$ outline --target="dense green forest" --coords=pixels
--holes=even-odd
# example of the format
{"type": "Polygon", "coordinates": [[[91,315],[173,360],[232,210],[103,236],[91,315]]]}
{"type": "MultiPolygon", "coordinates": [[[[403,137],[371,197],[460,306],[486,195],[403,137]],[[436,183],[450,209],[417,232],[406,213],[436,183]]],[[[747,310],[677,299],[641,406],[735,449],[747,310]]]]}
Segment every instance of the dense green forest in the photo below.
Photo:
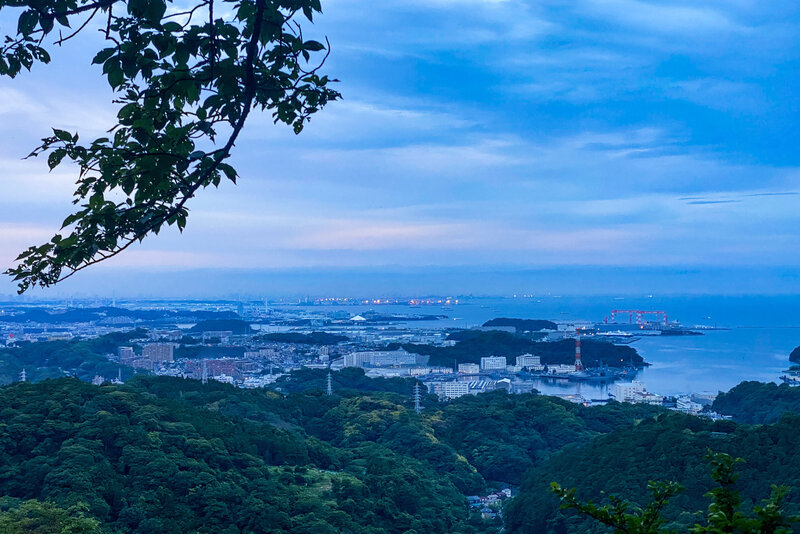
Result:
{"type": "MultiPolygon", "coordinates": [[[[647,502],[647,483],[652,480],[676,481],[686,489],[673,499],[664,511],[670,527],[679,532],[685,531],[698,520],[691,512],[704,509],[709,501],[703,495],[713,487],[709,469],[704,457],[709,449],[745,458],[746,463],[738,468],[741,474],[736,486],[744,498],[744,508],[748,509],[769,494],[771,484],[785,485],[800,488],[800,435],[795,431],[800,422],[800,415],[788,414],[773,425],[739,425],[731,421],[713,422],[706,419],[678,414],[666,414],[654,419],[646,419],[637,425],[617,430],[583,445],[565,449],[528,473],[520,495],[507,507],[507,525],[510,531],[526,533],[608,532],[592,520],[559,509],[558,499],[549,490],[550,481],[556,481],[564,487],[576,487],[579,498],[599,500],[605,495],[618,495],[638,503],[647,502]]],[[[788,495],[787,508],[796,514],[800,503],[800,493],[796,490],[788,495]]]]}
{"type": "MultiPolygon", "coordinates": [[[[538,342],[523,336],[501,331],[458,330],[450,333],[447,339],[456,340],[456,345],[445,347],[417,344],[402,344],[407,351],[430,356],[430,364],[452,367],[454,363],[479,363],[482,356],[505,355],[509,364],[513,364],[516,356],[528,353],[540,355],[543,364],[567,364],[574,363],[575,353],[575,340],[564,340],[553,342],[538,342]]],[[[604,365],[611,367],[619,367],[633,364],[637,366],[646,365],[642,357],[632,347],[625,345],[616,345],[602,341],[584,340],[582,344],[582,356],[584,364],[590,367],[604,365]]]]}
{"type": "MultiPolygon", "coordinates": [[[[51,501],[64,508],[85,502],[91,515],[111,529],[148,534],[182,532],[409,532],[476,532],[485,527],[479,519],[472,528],[463,496],[447,478],[439,477],[429,465],[409,455],[401,455],[369,437],[371,422],[341,419],[332,414],[327,420],[333,446],[298,430],[222,414],[205,404],[222,400],[208,387],[190,402],[156,397],[137,387],[91,386],[73,379],[31,383],[16,384],[0,390],[0,413],[4,413],[0,434],[0,493],[13,498],[51,501]]],[[[295,406],[295,418],[310,409],[377,412],[385,422],[406,413],[398,404],[377,398],[329,399],[327,404],[320,397],[295,406]]],[[[188,396],[197,384],[179,380],[154,380],[175,397],[188,396]]],[[[222,391],[222,397],[234,396],[232,391],[222,391]]],[[[284,407],[287,418],[293,413],[284,407]]]]}
{"type": "Polygon", "coordinates": [[[25,369],[29,380],[35,381],[66,376],[75,376],[83,380],[91,381],[94,376],[116,377],[121,370],[124,379],[132,376],[133,372],[131,368],[109,361],[106,355],[117,351],[119,345],[128,344],[131,340],[146,336],[145,331],[137,329],[126,332],[111,333],[97,338],[62,341],[36,342],[38,343],[23,342],[19,346],[0,349],[0,384],[8,384],[18,380],[20,372],[25,369]]]}
{"type": "Polygon", "coordinates": [[[800,388],[790,386],[786,384],[764,383],[751,381],[741,383],[727,392],[718,394],[711,408],[719,413],[732,416],[739,422],[754,424],[771,423],[778,421],[786,412],[800,413],[800,388]]]}
{"type": "MultiPolygon", "coordinates": [[[[497,532],[501,520],[485,520],[468,510],[465,498],[506,486],[521,487],[519,495],[504,507],[507,531],[531,533],[606,532],[598,523],[562,509],[548,485],[553,481],[576,489],[580,499],[598,499],[615,493],[637,502],[646,501],[648,480],[674,480],[686,487],[664,510],[670,527],[680,532],[697,521],[692,512],[705,508],[712,481],[704,456],[709,448],[746,458],[738,484],[746,509],[768,494],[771,483],[800,487],[800,436],[794,431],[800,423],[800,389],[748,381],[719,396],[713,409],[733,415],[737,421],[714,422],[649,406],[614,403],[592,408],[537,394],[511,395],[498,391],[442,402],[434,395],[422,395],[423,412],[415,414],[411,401],[414,378],[369,379],[360,368],[349,368],[332,374],[334,395],[324,395],[328,371],[304,369],[283,377],[270,389],[238,389],[226,384],[137,374],[124,385],[93,386],[68,377],[0,387],[0,523],[10,532],[25,532],[32,521],[78,526],[76,532],[164,533],[191,532],[350,532],[354,533],[497,532]]],[[[142,334],[132,331],[89,340],[28,344],[0,352],[0,358],[52,371],[79,359],[90,367],[77,367],[88,379],[95,370],[87,354],[102,356],[142,334]]],[[[786,500],[790,511],[799,511],[800,495],[793,491],[786,500]]]]}
{"type": "MultiPolygon", "coordinates": [[[[538,466],[556,451],[571,443],[587,443],[596,437],[659,413],[653,408],[618,404],[593,409],[538,395],[508,395],[501,391],[439,404],[434,395],[424,397],[425,410],[419,415],[411,409],[408,391],[412,381],[371,381],[356,369],[342,375],[332,397],[315,388],[290,393],[237,389],[225,384],[140,375],[121,386],[94,386],[69,378],[11,385],[0,389],[0,494],[19,503],[32,500],[49,502],[63,511],[83,503],[104,528],[136,533],[183,532],[495,532],[499,525],[469,513],[464,495],[481,494],[503,482],[518,483],[525,468],[538,466]]],[[[301,377],[319,381],[320,376],[301,377]]]]}

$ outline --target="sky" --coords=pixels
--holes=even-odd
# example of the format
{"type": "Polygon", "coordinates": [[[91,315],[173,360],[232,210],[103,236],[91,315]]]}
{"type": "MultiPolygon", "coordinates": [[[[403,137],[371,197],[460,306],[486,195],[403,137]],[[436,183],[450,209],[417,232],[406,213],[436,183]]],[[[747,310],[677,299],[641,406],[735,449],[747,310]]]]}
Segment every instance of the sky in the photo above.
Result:
{"type": "MultiPolygon", "coordinates": [[[[589,291],[593,293],[634,291],[799,293],[800,254],[800,181],[799,120],[800,6],[793,2],[594,0],[380,0],[328,0],[309,33],[329,38],[333,49],[325,68],[344,97],[317,114],[299,137],[264,114],[253,114],[231,158],[241,175],[239,183],[201,192],[192,204],[186,232],[168,231],[42,295],[102,292],[119,294],[260,292],[319,293],[342,291],[431,292],[589,291]]],[[[44,161],[21,160],[53,126],[95,137],[114,123],[113,95],[91,60],[100,42],[91,33],[54,52],[54,62],[12,80],[0,79],[0,169],[0,263],[8,266],[23,247],[49,239],[69,212],[75,175],[68,167],[49,174],[44,161]]],[[[13,283],[1,280],[0,293],[13,293],[13,283]]],[[[4,16],[0,21],[3,32],[11,27],[4,16]]]]}

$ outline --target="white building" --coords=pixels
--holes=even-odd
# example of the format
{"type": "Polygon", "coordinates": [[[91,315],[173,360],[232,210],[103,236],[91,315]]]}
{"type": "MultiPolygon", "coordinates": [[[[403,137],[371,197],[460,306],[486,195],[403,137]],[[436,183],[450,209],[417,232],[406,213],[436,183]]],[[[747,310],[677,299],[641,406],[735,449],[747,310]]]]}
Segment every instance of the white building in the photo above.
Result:
{"type": "Polygon", "coordinates": [[[516,366],[523,368],[537,368],[541,366],[541,357],[537,355],[526,354],[516,357],[516,366]]]}
{"type": "Polygon", "coordinates": [[[646,393],[645,385],[639,381],[635,381],[628,383],[615,383],[614,394],[615,399],[619,402],[635,402],[634,398],[646,393]]]}
{"type": "Polygon", "coordinates": [[[344,355],[344,367],[363,367],[366,365],[372,365],[372,352],[355,352],[344,355]]]}
{"type": "Polygon", "coordinates": [[[413,354],[401,349],[393,351],[363,351],[351,353],[344,356],[344,367],[386,366],[409,365],[416,365],[418,364],[425,365],[429,357],[413,354]]]}
{"type": "Polygon", "coordinates": [[[695,402],[688,396],[679,396],[676,400],[676,407],[679,411],[690,414],[695,415],[703,410],[703,405],[699,403],[695,402]]]}
{"type": "Polygon", "coordinates": [[[458,372],[465,374],[478,374],[480,371],[480,365],[473,363],[459,363],[458,366],[458,372]]]}
{"type": "Polygon", "coordinates": [[[644,384],[638,381],[634,381],[630,383],[616,384],[614,396],[616,400],[620,402],[641,403],[655,405],[661,405],[664,400],[663,396],[647,392],[644,384]]]}
{"type": "Polygon", "coordinates": [[[442,390],[444,397],[451,399],[466,395],[470,393],[469,383],[463,382],[451,381],[453,382],[445,382],[442,387],[442,390]]]}
{"type": "Polygon", "coordinates": [[[507,363],[505,356],[491,356],[489,357],[481,357],[481,370],[505,370],[507,363]]]}

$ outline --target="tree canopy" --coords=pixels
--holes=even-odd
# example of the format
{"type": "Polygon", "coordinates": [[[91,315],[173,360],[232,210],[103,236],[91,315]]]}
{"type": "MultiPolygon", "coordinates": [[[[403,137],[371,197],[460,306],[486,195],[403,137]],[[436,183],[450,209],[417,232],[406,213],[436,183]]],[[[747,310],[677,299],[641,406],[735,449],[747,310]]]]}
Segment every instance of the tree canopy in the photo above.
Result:
{"type": "Polygon", "coordinates": [[[321,9],[320,0],[195,0],[177,5],[170,0],[0,0],[0,10],[19,12],[16,31],[0,47],[0,75],[14,77],[38,63],[50,63],[49,47],[67,43],[78,33],[98,22],[107,45],[98,51],[91,62],[99,67],[115,94],[114,102],[119,105],[116,124],[110,124],[107,136],[82,142],[78,133],[55,129],[29,156],[46,155],[50,170],[70,161],[79,168],[73,203],[77,206],[50,241],[20,253],[15,266],[6,271],[18,282],[20,293],[34,286],[50,286],[89,266],[113,256],[169,225],[184,229],[189,211],[188,204],[198,191],[226,179],[235,182],[239,174],[227,161],[252,109],[268,110],[276,123],[285,123],[298,134],[313,114],[341,95],[329,86],[333,80],[319,72],[330,46],[304,37],[302,19],[309,24],[321,9]]]}

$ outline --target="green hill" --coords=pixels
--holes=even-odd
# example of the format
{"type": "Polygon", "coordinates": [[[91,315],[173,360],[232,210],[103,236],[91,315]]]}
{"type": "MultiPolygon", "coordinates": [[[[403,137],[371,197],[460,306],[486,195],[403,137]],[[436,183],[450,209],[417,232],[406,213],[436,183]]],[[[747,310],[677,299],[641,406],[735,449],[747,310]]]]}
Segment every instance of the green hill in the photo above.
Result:
{"type": "MultiPolygon", "coordinates": [[[[689,512],[705,509],[709,501],[704,495],[712,486],[709,469],[704,457],[709,449],[743,457],[747,462],[739,468],[740,476],[736,486],[744,498],[743,508],[748,509],[768,495],[772,484],[785,484],[800,489],[800,435],[796,432],[800,415],[789,414],[773,425],[748,426],[726,421],[715,423],[705,419],[677,414],[668,414],[599,437],[584,445],[561,451],[528,473],[520,495],[507,507],[507,525],[509,532],[539,534],[573,532],[606,532],[593,521],[559,509],[558,499],[548,490],[549,482],[556,481],[564,487],[577,487],[579,498],[599,501],[610,495],[618,495],[638,503],[647,502],[647,481],[673,480],[686,487],[684,492],[674,498],[665,510],[671,529],[685,533],[698,519],[689,512]]],[[[800,508],[800,492],[794,490],[786,501],[790,512],[797,513],[800,508]]]]}

